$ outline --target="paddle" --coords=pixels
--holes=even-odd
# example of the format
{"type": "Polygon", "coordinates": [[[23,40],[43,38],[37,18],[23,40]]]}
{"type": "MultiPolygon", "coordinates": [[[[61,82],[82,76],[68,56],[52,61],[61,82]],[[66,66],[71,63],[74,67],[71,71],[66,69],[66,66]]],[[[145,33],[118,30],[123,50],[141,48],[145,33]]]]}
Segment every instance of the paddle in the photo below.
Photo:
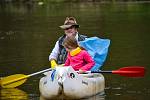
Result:
{"type": "Polygon", "coordinates": [[[122,76],[131,77],[144,77],[145,73],[145,68],[144,67],[136,66],[130,66],[128,67],[124,67],[117,70],[109,71],[100,71],[102,70],[96,71],[90,71],[90,73],[107,73],[118,74],[122,76]]]}
{"type": "MultiPolygon", "coordinates": [[[[50,68],[48,69],[46,69],[29,75],[19,74],[17,74],[5,77],[0,80],[0,86],[3,88],[13,88],[18,86],[24,83],[27,79],[28,78],[35,75],[48,71],[53,70],[50,68]]],[[[117,70],[109,71],[88,71],[86,72],[93,73],[107,73],[118,74],[122,76],[131,77],[143,77],[145,74],[145,69],[144,67],[136,66],[131,66],[127,67],[124,67],[117,70]]]]}
{"type": "Polygon", "coordinates": [[[0,80],[0,86],[3,88],[13,88],[18,86],[24,83],[27,79],[28,78],[35,75],[46,72],[52,70],[51,68],[47,69],[31,74],[27,75],[22,74],[18,74],[12,75],[5,77],[0,80]]]}

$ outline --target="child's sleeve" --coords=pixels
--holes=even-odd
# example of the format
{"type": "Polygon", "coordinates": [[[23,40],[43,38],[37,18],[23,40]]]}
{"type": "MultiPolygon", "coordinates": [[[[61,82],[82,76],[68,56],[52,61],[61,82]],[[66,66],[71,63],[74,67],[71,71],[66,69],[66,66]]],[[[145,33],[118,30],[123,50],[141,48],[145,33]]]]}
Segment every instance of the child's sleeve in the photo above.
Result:
{"type": "Polygon", "coordinates": [[[70,65],[70,61],[69,56],[68,54],[65,62],[65,65],[63,66],[69,66],[70,65]]]}
{"type": "Polygon", "coordinates": [[[94,60],[92,58],[86,50],[83,55],[83,58],[86,63],[83,67],[79,68],[84,71],[89,71],[95,64],[94,60]]]}

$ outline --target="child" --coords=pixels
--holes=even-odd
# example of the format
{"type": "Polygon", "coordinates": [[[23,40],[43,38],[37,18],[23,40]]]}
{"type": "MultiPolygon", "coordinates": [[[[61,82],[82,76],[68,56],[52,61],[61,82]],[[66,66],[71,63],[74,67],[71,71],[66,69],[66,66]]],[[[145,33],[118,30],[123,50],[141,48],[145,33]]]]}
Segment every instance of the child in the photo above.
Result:
{"type": "Polygon", "coordinates": [[[65,48],[68,53],[65,63],[65,66],[72,66],[74,70],[79,71],[79,73],[83,73],[89,70],[93,67],[95,63],[91,56],[89,55],[87,51],[82,49],[79,47],[77,42],[75,38],[73,37],[67,37],[66,39],[65,37],[63,44],[65,48]]]}

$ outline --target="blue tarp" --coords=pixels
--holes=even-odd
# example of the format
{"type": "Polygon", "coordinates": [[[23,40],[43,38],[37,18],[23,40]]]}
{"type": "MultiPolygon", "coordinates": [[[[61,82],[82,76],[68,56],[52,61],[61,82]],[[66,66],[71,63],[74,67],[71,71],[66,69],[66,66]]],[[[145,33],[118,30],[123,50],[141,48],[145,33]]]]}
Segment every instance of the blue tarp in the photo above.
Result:
{"type": "Polygon", "coordinates": [[[95,64],[92,68],[91,71],[93,71],[101,69],[101,68],[103,64],[106,59],[108,51],[109,46],[110,44],[110,40],[108,39],[101,39],[97,37],[89,37],[91,38],[87,38],[83,41],[79,42],[79,45],[88,51],[89,54],[91,55],[95,62],[95,64]]]}

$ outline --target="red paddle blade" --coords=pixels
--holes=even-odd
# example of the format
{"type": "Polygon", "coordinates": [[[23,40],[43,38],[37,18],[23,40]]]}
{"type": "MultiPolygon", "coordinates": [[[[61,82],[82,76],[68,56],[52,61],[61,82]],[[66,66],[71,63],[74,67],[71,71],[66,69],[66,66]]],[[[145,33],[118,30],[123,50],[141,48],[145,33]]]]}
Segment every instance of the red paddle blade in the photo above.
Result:
{"type": "Polygon", "coordinates": [[[119,70],[115,70],[111,72],[114,74],[118,74],[122,76],[133,77],[144,77],[145,73],[145,68],[144,67],[136,66],[131,66],[133,67],[128,67],[120,68],[119,70]]]}

